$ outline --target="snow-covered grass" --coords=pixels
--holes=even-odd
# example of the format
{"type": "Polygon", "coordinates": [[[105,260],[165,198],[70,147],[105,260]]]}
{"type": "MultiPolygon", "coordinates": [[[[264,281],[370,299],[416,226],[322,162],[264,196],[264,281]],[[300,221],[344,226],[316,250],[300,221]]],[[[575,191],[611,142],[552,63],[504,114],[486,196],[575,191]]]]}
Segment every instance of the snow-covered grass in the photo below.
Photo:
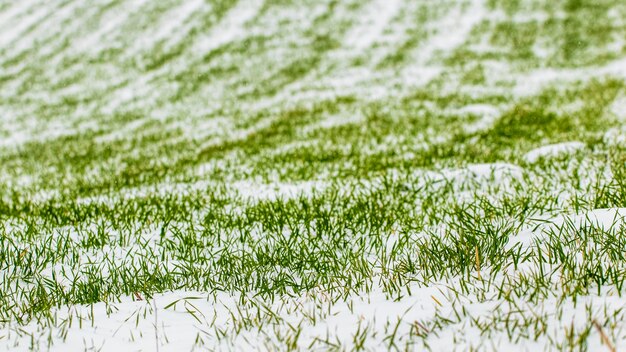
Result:
{"type": "Polygon", "coordinates": [[[482,0],[419,1],[341,0],[188,0],[142,1],[114,0],[49,2],[32,0],[0,3],[0,350],[389,350],[620,350],[626,348],[626,127],[626,3],[614,0],[512,1],[482,0]]]}

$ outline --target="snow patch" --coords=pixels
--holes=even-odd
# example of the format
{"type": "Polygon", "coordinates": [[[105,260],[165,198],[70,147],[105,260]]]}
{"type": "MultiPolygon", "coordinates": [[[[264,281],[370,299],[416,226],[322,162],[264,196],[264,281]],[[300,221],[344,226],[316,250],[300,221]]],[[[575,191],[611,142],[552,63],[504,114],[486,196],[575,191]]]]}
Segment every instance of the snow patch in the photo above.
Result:
{"type": "Polygon", "coordinates": [[[460,3],[456,4],[453,9],[440,20],[433,23],[432,28],[436,29],[436,33],[423,44],[419,48],[415,63],[404,68],[400,76],[405,81],[413,86],[422,86],[431,81],[444,71],[444,67],[440,66],[436,61],[437,56],[442,54],[447,55],[466,41],[472,29],[488,14],[483,0],[474,0],[465,7],[460,3]]]}
{"type": "Polygon", "coordinates": [[[466,7],[460,4],[455,7],[451,12],[447,14],[443,20],[436,24],[437,34],[428,40],[427,44],[420,48],[420,57],[423,63],[427,63],[434,58],[436,53],[449,53],[464,43],[474,27],[488,14],[483,0],[474,0],[466,7]]]}
{"type": "Polygon", "coordinates": [[[401,7],[401,0],[375,0],[368,5],[367,15],[362,16],[366,19],[358,26],[353,28],[347,35],[345,44],[358,50],[368,48],[378,40],[388,24],[399,12],[401,7]]]}
{"type": "Polygon", "coordinates": [[[491,105],[483,104],[472,104],[463,107],[455,112],[457,114],[463,116],[474,116],[479,117],[479,120],[464,127],[467,133],[475,133],[487,130],[492,127],[494,123],[501,114],[500,109],[491,105]]]}
{"type": "Polygon", "coordinates": [[[585,144],[581,142],[576,141],[572,142],[561,143],[543,146],[532,150],[524,155],[523,159],[529,163],[535,163],[540,160],[552,157],[560,156],[565,155],[572,154],[580,150],[585,149],[585,144]]]}
{"type": "Polygon", "coordinates": [[[474,196],[474,191],[491,187],[501,188],[502,190],[506,190],[516,185],[524,182],[524,169],[514,164],[502,163],[489,163],[485,164],[472,164],[462,168],[445,169],[437,171],[426,170],[428,171],[420,170],[413,175],[414,179],[412,187],[407,185],[408,188],[417,187],[419,188],[424,186],[438,188],[443,187],[450,184],[454,189],[457,195],[464,199],[468,199],[474,196]]]}
{"type": "Polygon", "coordinates": [[[319,181],[310,181],[295,183],[275,183],[265,184],[246,181],[238,181],[232,185],[239,195],[240,196],[246,199],[258,200],[271,200],[295,198],[303,195],[308,196],[324,191],[328,185],[326,183],[319,181]]]}
{"type": "Polygon", "coordinates": [[[530,248],[535,241],[540,241],[548,236],[550,232],[559,233],[563,228],[577,229],[591,227],[603,231],[624,231],[626,222],[626,208],[609,208],[607,209],[597,209],[580,214],[572,214],[554,217],[554,218],[543,220],[538,219],[540,225],[535,225],[534,228],[528,227],[522,230],[516,237],[512,238],[506,246],[508,250],[520,244],[523,248],[530,248]]]}
{"type": "Polygon", "coordinates": [[[161,16],[159,23],[154,26],[151,33],[146,33],[140,37],[140,40],[136,41],[134,50],[129,54],[132,58],[139,52],[143,50],[148,50],[153,47],[158,43],[165,40],[176,43],[182,41],[189,30],[188,25],[190,23],[189,18],[193,16],[203,6],[207,3],[202,0],[187,0],[182,2],[181,6],[171,9],[161,16]]]}
{"type": "Polygon", "coordinates": [[[622,126],[621,128],[613,128],[609,130],[604,134],[603,138],[603,142],[609,146],[626,146],[626,126],[622,126]]]}
{"type": "MultiPolygon", "coordinates": [[[[22,3],[26,5],[23,7],[15,7],[15,12],[18,13],[23,10],[28,9],[27,13],[26,15],[12,18],[16,23],[6,21],[7,25],[2,27],[2,34],[0,37],[0,48],[5,48],[16,40],[23,38],[25,32],[45,19],[50,14],[50,8],[43,5],[36,6],[26,1],[20,1],[16,3],[22,3]]],[[[49,6],[53,4],[49,3],[45,4],[49,6]]]]}
{"type": "Polygon", "coordinates": [[[610,110],[618,119],[618,120],[622,122],[626,122],[626,97],[622,97],[615,100],[614,101],[611,105],[610,110]]]}
{"type": "Polygon", "coordinates": [[[482,182],[492,180],[501,181],[507,178],[512,178],[520,180],[523,178],[524,172],[522,168],[516,165],[505,163],[488,163],[486,164],[473,164],[461,169],[450,169],[444,170],[440,173],[444,178],[461,182],[465,181],[469,179],[482,182]]]}
{"type": "Polygon", "coordinates": [[[265,1],[259,0],[249,0],[247,1],[241,1],[232,9],[228,13],[224,19],[220,23],[215,26],[215,30],[211,31],[208,35],[202,37],[193,44],[194,52],[201,54],[205,54],[240,37],[244,36],[247,33],[244,26],[257,15],[265,1]]]}
{"type": "Polygon", "coordinates": [[[77,50],[87,50],[93,53],[102,50],[107,44],[111,44],[111,33],[113,33],[134,14],[145,4],[147,0],[135,0],[135,1],[123,3],[126,6],[118,11],[111,11],[112,13],[104,18],[96,31],[90,32],[82,37],[77,39],[73,46],[77,50]]]}

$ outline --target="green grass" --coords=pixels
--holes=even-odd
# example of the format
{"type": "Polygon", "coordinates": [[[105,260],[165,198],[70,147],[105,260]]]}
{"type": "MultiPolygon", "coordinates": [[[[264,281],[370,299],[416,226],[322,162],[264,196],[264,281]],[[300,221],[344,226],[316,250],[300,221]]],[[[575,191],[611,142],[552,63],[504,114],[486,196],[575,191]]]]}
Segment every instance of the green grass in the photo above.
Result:
{"type": "MultiPolygon", "coordinates": [[[[441,349],[440,341],[450,341],[459,349],[497,350],[496,340],[513,347],[536,346],[557,350],[592,350],[604,333],[615,346],[625,346],[622,302],[626,269],[624,219],[617,216],[607,228],[574,220],[576,215],[606,208],[626,208],[626,145],[606,138],[610,129],[624,137],[626,85],[619,63],[624,62],[625,6],[618,1],[574,1],[400,2],[400,9],[367,48],[355,49],[346,39],[354,28],[374,26],[366,21],[371,4],[357,1],[266,1],[221,45],[198,53],[199,41],[227,29],[233,12],[252,7],[232,1],[208,1],[159,41],[142,43],[181,1],[145,4],[130,12],[106,35],[80,47],[72,44],[123,13],[131,2],[115,1],[93,6],[70,1],[77,10],[31,28],[0,48],[0,138],[0,212],[0,322],[9,337],[28,325],[67,332],[73,323],[59,320],[59,309],[83,305],[111,304],[136,295],[149,299],[169,291],[227,295],[235,300],[228,325],[212,321],[193,343],[208,348],[237,347],[242,339],[257,338],[261,349],[441,349]],[[352,313],[355,299],[380,295],[402,305],[403,314],[389,316],[386,325],[368,315],[348,332],[306,333],[332,319],[332,310],[345,304],[352,313]],[[484,4],[484,15],[455,47],[423,57],[451,28],[437,26],[459,9],[459,23],[471,15],[484,4]],[[545,145],[581,141],[584,149],[529,161],[527,153],[545,145]],[[437,309],[411,320],[408,307],[432,298],[437,309]],[[433,78],[421,85],[414,68],[437,70],[433,78]],[[302,298],[315,307],[293,305],[302,298]],[[548,225],[560,216],[565,219],[561,225],[548,225]]],[[[186,305],[188,314],[204,325],[209,313],[186,305]]],[[[10,21],[13,26],[29,18],[27,14],[10,21]]],[[[0,3],[0,15],[13,6],[0,3]]],[[[18,348],[29,348],[20,336],[18,348]]]]}

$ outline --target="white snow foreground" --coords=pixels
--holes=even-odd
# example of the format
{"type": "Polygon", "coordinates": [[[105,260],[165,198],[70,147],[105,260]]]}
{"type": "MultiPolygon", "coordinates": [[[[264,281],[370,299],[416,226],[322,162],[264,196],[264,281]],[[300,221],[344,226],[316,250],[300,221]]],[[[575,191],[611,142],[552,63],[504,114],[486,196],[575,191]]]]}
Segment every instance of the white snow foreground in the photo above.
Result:
{"type": "Polygon", "coordinates": [[[625,333],[626,323],[623,308],[626,298],[609,295],[577,297],[577,301],[548,299],[532,305],[522,299],[511,301],[496,298],[496,290],[481,292],[493,297],[479,303],[477,296],[456,298],[446,284],[440,284],[429,287],[413,286],[411,296],[388,297],[380,291],[360,296],[350,296],[345,300],[317,292],[294,298],[283,297],[271,303],[258,299],[243,299],[224,293],[211,294],[181,291],[155,295],[153,299],[145,300],[138,294],[133,298],[127,297],[119,302],[67,307],[55,310],[47,328],[34,322],[26,326],[9,326],[0,331],[0,350],[89,351],[184,351],[225,349],[244,350],[279,350],[289,346],[303,350],[339,348],[350,350],[359,347],[378,350],[402,349],[450,351],[476,348],[528,351],[546,346],[547,342],[566,343],[567,333],[583,332],[592,323],[596,328],[590,331],[589,350],[605,350],[603,324],[611,324],[615,327],[611,333],[619,332],[620,336],[610,336],[610,340],[618,343],[617,349],[626,347],[625,333]],[[525,344],[513,344],[507,334],[519,335],[525,344]],[[485,331],[482,326],[493,326],[499,328],[485,331]],[[462,312],[457,308],[459,303],[463,304],[462,312]],[[521,329],[530,319],[532,324],[521,329]]]}

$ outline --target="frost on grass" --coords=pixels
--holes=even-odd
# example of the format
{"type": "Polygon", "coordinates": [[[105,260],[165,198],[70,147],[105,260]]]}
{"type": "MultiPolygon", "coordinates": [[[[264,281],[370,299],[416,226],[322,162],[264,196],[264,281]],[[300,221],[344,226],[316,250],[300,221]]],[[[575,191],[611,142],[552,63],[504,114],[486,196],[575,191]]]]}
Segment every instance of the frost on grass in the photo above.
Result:
{"type": "Polygon", "coordinates": [[[365,1],[185,0],[70,2],[0,2],[0,296],[0,350],[207,350],[226,349],[299,350],[610,350],[626,348],[624,320],[626,134],[624,128],[626,5],[619,1],[365,1]]]}

